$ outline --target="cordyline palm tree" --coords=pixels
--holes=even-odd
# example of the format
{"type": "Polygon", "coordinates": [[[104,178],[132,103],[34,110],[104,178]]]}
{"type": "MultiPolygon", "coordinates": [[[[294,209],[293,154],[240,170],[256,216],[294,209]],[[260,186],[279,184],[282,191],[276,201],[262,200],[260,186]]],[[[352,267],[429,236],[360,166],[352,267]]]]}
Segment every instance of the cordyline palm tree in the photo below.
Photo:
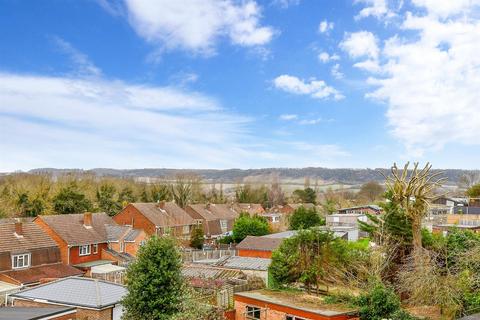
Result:
{"type": "Polygon", "coordinates": [[[409,173],[408,169],[409,163],[408,161],[400,173],[395,162],[391,170],[391,175],[386,178],[386,189],[392,193],[392,201],[403,209],[406,216],[410,218],[412,222],[413,247],[414,253],[420,253],[422,246],[422,237],[421,233],[422,225],[422,219],[426,216],[429,207],[432,201],[439,197],[434,192],[436,188],[440,187],[445,178],[438,178],[443,172],[431,173],[431,166],[428,162],[422,170],[418,170],[418,163],[414,163],[413,170],[409,173]]]}

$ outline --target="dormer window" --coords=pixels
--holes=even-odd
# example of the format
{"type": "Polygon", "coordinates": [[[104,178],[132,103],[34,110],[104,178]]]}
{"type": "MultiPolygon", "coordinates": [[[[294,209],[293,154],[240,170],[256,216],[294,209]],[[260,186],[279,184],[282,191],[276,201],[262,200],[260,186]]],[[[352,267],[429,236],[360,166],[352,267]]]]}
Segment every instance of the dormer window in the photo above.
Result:
{"type": "Polygon", "coordinates": [[[28,253],[24,254],[14,255],[12,257],[12,268],[15,269],[26,268],[30,266],[30,254],[28,253]]]}

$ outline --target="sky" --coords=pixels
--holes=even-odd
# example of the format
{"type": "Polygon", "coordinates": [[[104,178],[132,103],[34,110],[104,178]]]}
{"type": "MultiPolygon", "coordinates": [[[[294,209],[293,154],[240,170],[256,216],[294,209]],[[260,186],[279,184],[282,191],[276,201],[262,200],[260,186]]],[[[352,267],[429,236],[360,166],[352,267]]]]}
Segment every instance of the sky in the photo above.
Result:
{"type": "Polygon", "coordinates": [[[28,1],[0,0],[0,172],[46,167],[69,168],[244,168],[287,167],[378,168],[408,161],[431,162],[435,168],[479,169],[480,144],[480,0],[123,0],[60,0],[28,1]]]}

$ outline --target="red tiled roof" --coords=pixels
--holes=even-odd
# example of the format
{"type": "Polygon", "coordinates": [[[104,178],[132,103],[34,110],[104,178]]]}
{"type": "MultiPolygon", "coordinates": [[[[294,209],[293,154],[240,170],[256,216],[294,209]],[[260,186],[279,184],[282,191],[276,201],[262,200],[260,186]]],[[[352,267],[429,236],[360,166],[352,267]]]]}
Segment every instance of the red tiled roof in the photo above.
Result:
{"type": "Polygon", "coordinates": [[[42,248],[55,247],[58,245],[38,226],[32,222],[22,222],[23,237],[15,236],[15,222],[2,222],[0,225],[0,253],[5,252],[15,252],[42,248]]]}
{"type": "Polygon", "coordinates": [[[1,273],[0,274],[8,277],[20,284],[25,285],[37,283],[44,279],[56,279],[83,275],[83,272],[78,269],[71,266],[65,265],[61,263],[54,264],[32,267],[27,269],[17,270],[13,270],[1,273]]]}
{"type": "Polygon", "coordinates": [[[173,202],[165,202],[161,203],[132,203],[132,205],[138,210],[148,219],[157,226],[166,227],[164,226],[172,227],[176,226],[193,225],[195,222],[193,218],[189,215],[183,209],[173,202]]]}
{"type": "Polygon", "coordinates": [[[83,245],[95,243],[106,243],[108,239],[107,225],[116,225],[113,219],[105,213],[92,213],[92,227],[88,228],[84,226],[84,214],[43,215],[36,218],[41,219],[66,242],[70,245],[83,245]]]}

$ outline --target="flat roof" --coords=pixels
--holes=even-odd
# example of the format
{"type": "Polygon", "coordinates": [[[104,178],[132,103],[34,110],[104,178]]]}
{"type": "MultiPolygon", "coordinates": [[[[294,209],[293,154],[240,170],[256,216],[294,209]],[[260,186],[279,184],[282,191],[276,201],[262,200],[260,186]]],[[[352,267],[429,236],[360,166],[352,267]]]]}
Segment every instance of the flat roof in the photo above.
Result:
{"type": "Polygon", "coordinates": [[[308,312],[319,315],[331,317],[346,314],[354,314],[358,311],[341,304],[328,304],[324,303],[323,298],[318,296],[307,294],[303,292],[277,291],[264,289],[260,290],[241,292],[235,293],[235,296],[243,297],[274,304],[308,312]]]}
{"type": "Polygon", "coordinates": [[[53,316],[59,316],[65,314],[71,314],[76,312],[76,308],[68,307],[48,307],[44,308],[40,307],[6,307],[4,308],[0,308],[0,320],[39,320],[49,318],[53,316]]]}

